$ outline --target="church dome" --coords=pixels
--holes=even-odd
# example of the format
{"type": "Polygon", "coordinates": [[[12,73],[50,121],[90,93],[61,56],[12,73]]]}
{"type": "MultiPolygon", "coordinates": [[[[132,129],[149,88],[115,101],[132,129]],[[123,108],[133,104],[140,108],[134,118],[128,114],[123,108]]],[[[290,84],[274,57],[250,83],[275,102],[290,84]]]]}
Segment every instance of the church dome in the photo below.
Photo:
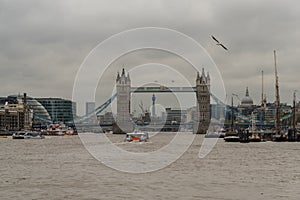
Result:
{"type": "Polygon", "coordinates": [[[241,101],[241,105],[246,106],[254,105],[253,104],[253,100],[249,95],[248,86],[246,89],[246,93],[245,97],[243,97],[241,101]]]}
{"type": "Polygon", "coordinates": [[[253,105],[253,99],[250,97],[245,97],[243,98],[242,99],[241,104],[249,104],[253,105]]]}

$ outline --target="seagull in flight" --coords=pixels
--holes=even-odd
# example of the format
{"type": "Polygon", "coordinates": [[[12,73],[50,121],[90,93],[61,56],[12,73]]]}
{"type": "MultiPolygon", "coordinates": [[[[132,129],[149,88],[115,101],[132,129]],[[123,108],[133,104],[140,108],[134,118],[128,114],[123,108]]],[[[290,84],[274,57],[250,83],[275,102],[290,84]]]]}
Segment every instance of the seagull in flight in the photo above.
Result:
{"type": "Polygon", "coordinates": [[[212,35],[211,34],[212,39],[216,41],[218,43],[215,45],[219,45],[222,46],[225,50],[229,50],[221,43],[212,35]]]}

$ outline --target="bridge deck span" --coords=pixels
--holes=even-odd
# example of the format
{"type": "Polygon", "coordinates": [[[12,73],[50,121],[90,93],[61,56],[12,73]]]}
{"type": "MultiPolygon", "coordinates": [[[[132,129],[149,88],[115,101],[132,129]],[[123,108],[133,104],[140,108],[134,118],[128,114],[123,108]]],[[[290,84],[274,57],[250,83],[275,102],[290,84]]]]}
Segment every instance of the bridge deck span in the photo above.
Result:
{"type": "Polygon", "coordinates": [[[131,92],[134,93],[147,93],[168,92],[184,92],[189,93],[196,92],[196,88],[194,87],[167,87],[162,86],[158,87],[131,87],[131,92]]]}

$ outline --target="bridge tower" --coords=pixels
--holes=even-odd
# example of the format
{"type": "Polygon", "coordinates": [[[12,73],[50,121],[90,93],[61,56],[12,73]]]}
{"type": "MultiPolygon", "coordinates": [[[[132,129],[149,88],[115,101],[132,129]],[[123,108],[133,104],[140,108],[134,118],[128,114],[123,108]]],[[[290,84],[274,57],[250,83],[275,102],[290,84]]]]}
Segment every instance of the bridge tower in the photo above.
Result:
{"type": "Polygon", "coordinates": [[[121,75],[118,73],[116,80],[117,98],[117,115],[116,122],[113,126],[113,133],[123,133],[132,132],[134,127],[131,121],[130,111],[131,95],[130,91],[131,89],[131,82],[129,74],[129,72],[126,77],[125,70],[123,67],[121,75]]]}
{"type": "Polygon", "coordinates": [[[193,133],[200,134],[205,134],[209,127],[210,121],[210,77],[208,71],[206,76],[203,67],[201,76],[200,77],[199,72],[197,73],[196,86],[197,108],[197,113],[195,121],[193,128],[193,133]]]}

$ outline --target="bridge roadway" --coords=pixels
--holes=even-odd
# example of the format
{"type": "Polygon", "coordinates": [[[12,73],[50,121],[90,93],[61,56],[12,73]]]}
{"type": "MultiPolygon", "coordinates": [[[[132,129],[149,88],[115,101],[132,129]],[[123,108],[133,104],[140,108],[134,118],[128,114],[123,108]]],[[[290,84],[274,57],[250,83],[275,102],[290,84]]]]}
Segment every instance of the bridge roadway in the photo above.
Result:
{"type": "Polygon", "coordinates": [[[149,93],[166,92],[185,92],[187,93],[196,92],[196,88],[194,87],[170,87],[161,86],[157,87],[131,87],[131,92],[134,93],[149,93]]]}
{"type": "MultiPolygon", "coordinates": [[[[99,126],[103,127],[108,126],[108,127],[114,125],[111,123],[100,124],[96,123],[79,123],[75,125],[78,126],[99,126]]],[[[238,127],[249,127],[250,123],[235,123],[235,126],[238,127]]],[[[274,124],[270,124],[272,123],[268,124],[256,124],[257,127],[274,127],[274,124]]],[[[146,126],[152,127],[150,126],[157,127],[161,127],[163,124],[158,124],[154,125],[150,124],[148,125],[143,125],[146,126]]],[[[178,124],[164,124],[165,125],[174,127],[178,126],[178,124]]],[[[182,123],[181,126],[187,126],[191,125],[191,123],[182,123]]],[[[231,123],[224,123],[224,126],[228,126],[227,127],[231,126],[231,123]]],[[[284,127],[284,125],[281,126],[284,127]]]]}

